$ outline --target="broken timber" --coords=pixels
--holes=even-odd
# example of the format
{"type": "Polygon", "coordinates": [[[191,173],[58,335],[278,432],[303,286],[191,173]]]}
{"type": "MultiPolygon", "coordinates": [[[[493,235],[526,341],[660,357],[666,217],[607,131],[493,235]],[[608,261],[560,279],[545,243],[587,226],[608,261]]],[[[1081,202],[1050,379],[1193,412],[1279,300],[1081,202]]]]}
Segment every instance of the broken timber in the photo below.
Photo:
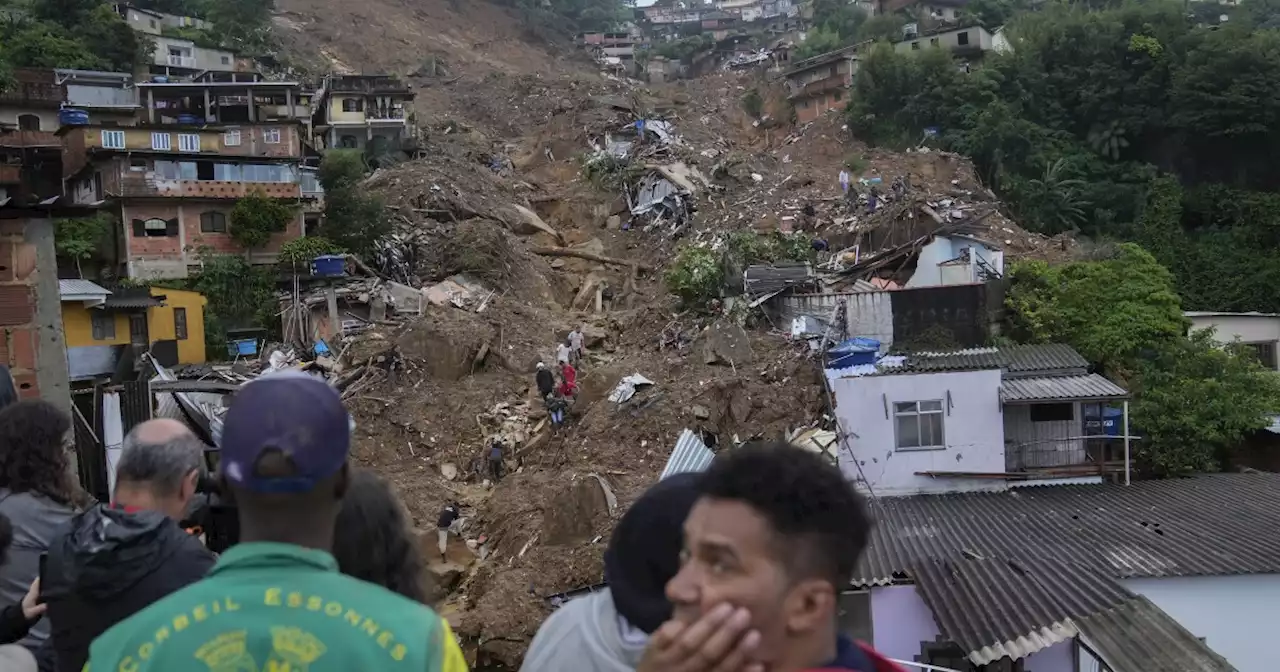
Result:
{"type": "Polygon", "coordinates": [[[597,255],[592,253],[566,248],[535,247],[530,249],[532,253],[543,256],[574,257],[606,264],[622,266],[629,266],[646,271],[653,271],[654,267],[636,262],[597,255]]]}

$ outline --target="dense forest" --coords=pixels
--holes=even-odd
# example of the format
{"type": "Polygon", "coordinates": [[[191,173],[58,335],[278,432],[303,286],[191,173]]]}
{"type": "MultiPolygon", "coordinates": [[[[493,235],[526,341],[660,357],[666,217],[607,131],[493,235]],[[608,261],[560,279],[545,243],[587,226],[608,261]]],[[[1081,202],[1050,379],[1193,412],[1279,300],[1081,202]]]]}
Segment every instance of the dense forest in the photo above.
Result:
{"type": "Polygon", "coordinates": [[[1280,312],[1280,295],[1273,291],[1280,271],[1280,165],[1274,161],[1280,137],[1280,4],[1266,0],[1231,9],[1230,20],[1220,23],[1218,4],[1187,13],[1182,2],[1159,0],[1095,9],[1080,5],[1050,4],[1025,12],[993,0],[977,0],[969,6],[970,21],[1003,21],[1014,51],[990,55],[968,75],[944,52],[933,50],[901,55],[886,44],[875,45],[862,59],[847,115],[855,135],[877,144],[901,147],[918,143],[927,127],[939,130],[933,143],[972,157],[986,182],[1000,194],[1024,227],[1049,234],[1073,231],[1096,240],[1137,242],[1172,272],[1185,309],[1280,312]]]}

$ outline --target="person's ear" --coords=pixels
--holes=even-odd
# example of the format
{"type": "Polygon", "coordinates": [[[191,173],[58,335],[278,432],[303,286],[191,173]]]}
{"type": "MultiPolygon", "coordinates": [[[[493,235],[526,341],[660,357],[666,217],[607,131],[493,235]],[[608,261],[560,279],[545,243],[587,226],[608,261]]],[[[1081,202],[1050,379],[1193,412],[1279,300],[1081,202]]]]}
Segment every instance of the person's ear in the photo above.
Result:
{"type": "Polygon", "coordinates": [[[792,587],[784,604],[784,622],[789,633],[805,633],[824,628],[830,628],[836,613],[836,594],[830,582],[814,578],[800,581],[792,587]]]}
{"type": "Polygon", "coordinates": [[[350,485],[351,476],[349,463],[344,462],[340,469],[335,480],[335,498],[342,499],[347,492],[350,485]]]}
{"type": "Polygon", "coordinates": [[[200,476],[200,471],[197,469],[192,469],[183,480],[180,487],[179,493],[181,500],[184,504],[190,501],[194,496],[197,490],[200,476]]]}

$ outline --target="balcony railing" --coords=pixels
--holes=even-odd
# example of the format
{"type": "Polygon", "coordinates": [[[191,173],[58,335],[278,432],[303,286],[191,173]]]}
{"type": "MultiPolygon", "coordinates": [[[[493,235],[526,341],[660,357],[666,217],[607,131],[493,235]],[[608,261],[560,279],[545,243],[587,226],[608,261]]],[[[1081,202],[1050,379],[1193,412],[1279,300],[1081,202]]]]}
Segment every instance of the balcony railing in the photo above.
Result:
{"type": "Polygon", "coordinates": [[[245,197],[256,190],[271,198],[301,198],[301,188],[297,183],[277,182],[256,182],[213,180],[172,180],[130,175],[121,180],[119,192],[111,195],[122,197],[237,198],[245,197]]]}
{"type": "Polygon", "coordinates": [[[370,108],[366,110],[366,119],[375,120],[402,120],[406,118],[406,112],[403,108],[397,109],[378,109],[370,108]]]}
{"type": "Polygon", "coordinates": [[[196,67],[196,59],[192,56],[182,56],[174,54],[169,54],[167,58],[167,62],[169,66],[193,69],[196,67]]]}
{"type": "Polygon", "coordinates": [[[1056,441],[1027,444],[1006,444],[1006,473],[1024,473],[1042,475],[1100,475],[1111,467],[1123,468],[1123,457],[1110,455],[1103,445],[1081,438],[1069,438],[1056,441]]]}

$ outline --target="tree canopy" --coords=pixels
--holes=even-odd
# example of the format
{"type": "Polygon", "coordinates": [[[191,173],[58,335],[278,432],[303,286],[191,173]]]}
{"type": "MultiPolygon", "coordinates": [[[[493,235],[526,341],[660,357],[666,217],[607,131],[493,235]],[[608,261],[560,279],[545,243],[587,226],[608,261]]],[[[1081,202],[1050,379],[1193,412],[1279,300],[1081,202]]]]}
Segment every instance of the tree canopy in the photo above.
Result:
{"type": "Polygon", "coordinates": [[[1269,416],[1280,411],[1280,376],[1264,368],[1251,353],[1235,346],[1219,347],[1206,330],[1185,336],[1186,325],[1171,273],[1145,251],[1133,244],[1121,244],[1107,257],[1051,267],[1039,262],[1022,262],[1011,269],[1012,286],[1006,300],[1010,337],[1021,342],[1070,344],[1113,379],[1124,383],[1133,394],[1131,431],[1143,437],[1134,444],[1137,463],[1145,472],[1164,476],[1216,469],[1223,452],[1250,433],[1266,426],[1269,416]]]}
{"type": "Polygon", "coordinates": [[[902,54],[883,44],[865,54],[846,111],[854,134],[875,144],[902,147],[920,143],[928,126],[941,131],[930,142],[972,157],[983,179],[998,192],[1025,228],[1050,234],[1071,230],[1094,238],[1138,242],[1172,272],[1186,306],[1193,309],[1280,312],[1280,295],[1273,290],[1280,271],[1280,166],[1273,159],[1280,147],[1280,1],[1234,8],[1215,5],[1203,22],[1184,13],[1183,3],[1165,0],[1125,3],[1046,4],[1027,12],[1015,0],[975,0],[964,11],[982,23],[1004,22],[1013,53],[987,55],[968,75],[938,49],[902,54]],[[1218,25],[1218,13],[1230,13],[1230,22],[1218,25]]]}
{"type": "Polygon", "coordinates": [[[378,239],[390,231],[390,222],[386,215],[384,205],[379,198],[364,191],[361,186],[367,169],[363,156],[359,150],[327,150],[322,160],[318,176],[325,192],[325,215],[321,234],[338,248],[348,250],[358,255],[369,254],[378,239]]]}

